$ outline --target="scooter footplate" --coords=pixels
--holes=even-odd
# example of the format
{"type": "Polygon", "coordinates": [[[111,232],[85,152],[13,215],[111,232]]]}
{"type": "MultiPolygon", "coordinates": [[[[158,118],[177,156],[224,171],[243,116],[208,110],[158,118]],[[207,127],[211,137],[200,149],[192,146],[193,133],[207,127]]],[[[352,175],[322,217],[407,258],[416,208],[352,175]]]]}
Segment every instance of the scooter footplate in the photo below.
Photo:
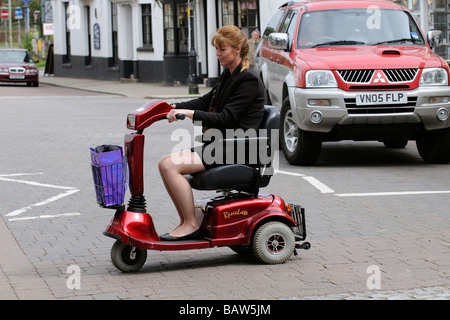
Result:
{"type": "Polygon", "coordinates": [[[195,240],[173,241],[147,241],[134,239],[130,237],[129,242],[130,245],[139,248],[150,250],[159,250],[163,251],[172,250],[184,250],[197,249],[210,248],[212,244],[208,241],[203,239],[195,240]]]}

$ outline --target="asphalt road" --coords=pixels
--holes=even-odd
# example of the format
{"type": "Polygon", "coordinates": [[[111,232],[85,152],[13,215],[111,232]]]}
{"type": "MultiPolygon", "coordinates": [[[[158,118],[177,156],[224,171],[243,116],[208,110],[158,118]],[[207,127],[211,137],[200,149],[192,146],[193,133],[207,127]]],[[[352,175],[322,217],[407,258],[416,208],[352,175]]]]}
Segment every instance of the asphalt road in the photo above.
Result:
{"type": "Polygon", "coordinates": [[[85,91],[78,90],[70,88],[58,87],[42,83],[40,83],[39,87],[29,87],[25,84],[18,83],[16,84],[0,83],[0,96],[7,97],[41,97],[64,96],[94,96],[98,95],[97,93],[85,91]]]}

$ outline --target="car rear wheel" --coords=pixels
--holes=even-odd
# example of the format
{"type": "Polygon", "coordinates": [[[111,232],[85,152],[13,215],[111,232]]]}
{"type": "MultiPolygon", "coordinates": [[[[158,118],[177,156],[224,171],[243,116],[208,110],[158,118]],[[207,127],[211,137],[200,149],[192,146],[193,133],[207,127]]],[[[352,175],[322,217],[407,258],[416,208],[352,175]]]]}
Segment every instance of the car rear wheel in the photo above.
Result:
{"type": "Polygon", "coordinates": [[[313,165],[317,160],[321,151],[322,141],[317,133],[305,131],[300,129],[295,122],[289,100],[290,99],[286,98],[281,109],[281,127],[280,144],[284,155],[290,164],[297,165],[313,165]]]}

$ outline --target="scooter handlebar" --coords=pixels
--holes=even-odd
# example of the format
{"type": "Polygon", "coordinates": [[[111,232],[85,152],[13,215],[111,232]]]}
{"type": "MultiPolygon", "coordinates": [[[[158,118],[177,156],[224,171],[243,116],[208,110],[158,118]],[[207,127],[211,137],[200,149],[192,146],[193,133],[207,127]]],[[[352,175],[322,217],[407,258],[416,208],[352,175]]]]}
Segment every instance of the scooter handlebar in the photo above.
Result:
{"type": "MultiPolygon", "coordinates": [[[[131,112],[127,116],[127,128],[134,130],[143,130],[148,127],[155,122],[161,120],[166,119],[166,115],[174,108],[165,101],[155,99],[147,102],[139,108],[131,112]]],[[[180,120],[186,119],[184,114],[176,114],[176,118],[180,120]]]]}
{"type": "MultiPolygon", "coordinates": [[[[185,119],[185,115],[183,114],[177,114],[176,113],[175,118],[179,120],[183,120],[185,119]]],[[[167,119],[167,116],[163,116],[163,117],[160,118],[162,119],[167,119]]]]}

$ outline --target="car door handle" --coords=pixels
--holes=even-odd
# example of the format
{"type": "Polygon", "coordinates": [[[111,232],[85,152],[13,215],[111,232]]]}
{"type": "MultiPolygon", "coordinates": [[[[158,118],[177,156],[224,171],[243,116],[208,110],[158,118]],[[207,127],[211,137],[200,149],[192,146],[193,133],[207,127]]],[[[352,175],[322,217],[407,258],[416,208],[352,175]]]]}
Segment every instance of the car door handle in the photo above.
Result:
{"type": "Polygon", "coordinates": [[[276,63],[279,64],[280,62],[279,58],[278,60],[277,58],[276,63]]]}
{"type": "Polygon", "coordinates": [[[270,57],[270,61],[273,62],[273,57],[270,57]]]}

